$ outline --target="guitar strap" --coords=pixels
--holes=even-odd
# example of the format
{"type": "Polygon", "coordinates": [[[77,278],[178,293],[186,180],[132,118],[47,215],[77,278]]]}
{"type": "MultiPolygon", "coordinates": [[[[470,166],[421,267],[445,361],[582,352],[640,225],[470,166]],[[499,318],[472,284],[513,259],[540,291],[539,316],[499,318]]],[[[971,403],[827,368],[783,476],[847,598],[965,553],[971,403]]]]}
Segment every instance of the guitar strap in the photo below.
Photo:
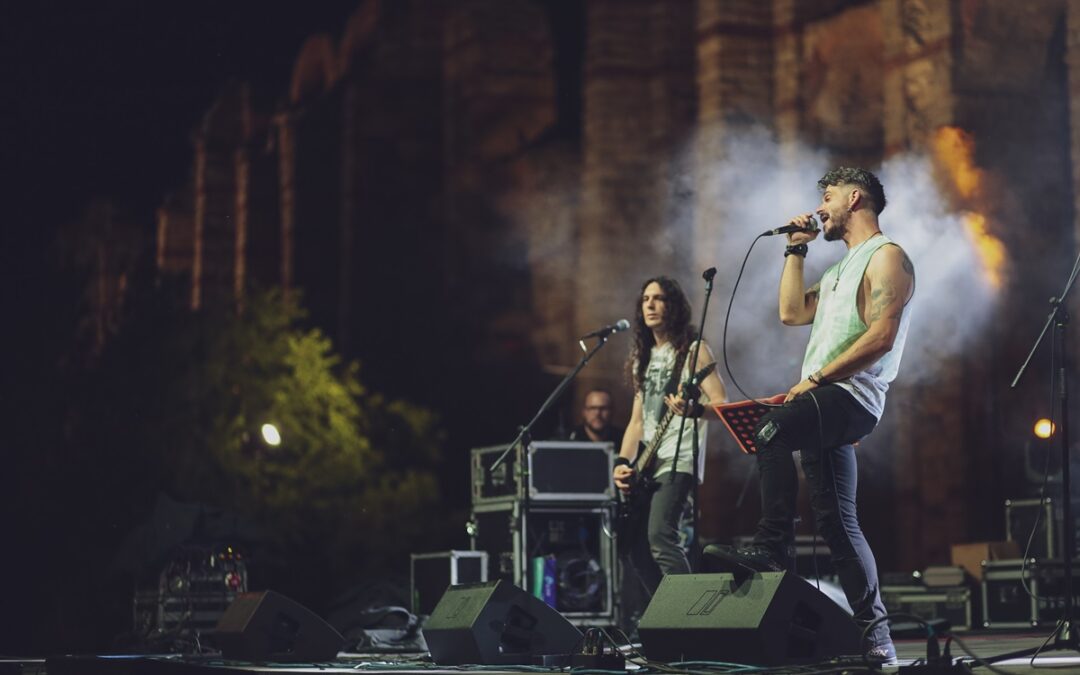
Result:
{"type": "MultiPolygon", "coordinates": [[[[680,385],[681,373],[685,364],[686,357],[689,350],[677,354],[672,372],[665,390],[665,394],[676,394],[680,385]]],[[[658,424],[662,421],[667,411],[666,406],[660,406],[657,419],[658,424]]]]}

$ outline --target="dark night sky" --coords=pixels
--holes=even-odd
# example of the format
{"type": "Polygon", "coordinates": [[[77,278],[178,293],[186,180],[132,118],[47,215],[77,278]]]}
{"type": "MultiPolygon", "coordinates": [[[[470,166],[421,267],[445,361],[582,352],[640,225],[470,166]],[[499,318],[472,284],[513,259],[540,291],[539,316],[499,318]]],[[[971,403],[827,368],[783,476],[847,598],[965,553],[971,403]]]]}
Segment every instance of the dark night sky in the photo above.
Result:
{"type": "MultiPolygon", "coordinates": [[[[59,464],[37,454],[61,423],[54,403],[68,394],[54,368],[72,339],[72,307],[78,303],[81,287],[61,262],[56,241],[60,227],[77,219],[90,198],[109,197],[129,210],[150,236],[154,228],[153,212],[167,192],[186,183],[191,170],[191,133],[222,87],[231,80],[250,80],[270,100],[286,95],[294,61],[306,37],[325,30],[338,37],[360,0],[325,0],[279,3],[242,0],[172,2],[18,0],[0,5],[0,136],[0,158],[3,162],[0,221],[0,301],[5,311],[6,354],[0,362],[0,398],[6,402],[0,448],[9,476],[26,488],[6,491],[0,502],[0,527],[11,549],[26,550],[66,538],[61,526],[41,525],[52,521],[47,513],[26,514],[41,507],[8,500],[48,489],[35,483],[43,475],[63,474],[59,464]]],[[[40,627],[58,625],[42,589],[50,587],[48,565],[23,559],[0,562],[0,576],[14,582],[0,585],[11,611],[0,617],[0,652],[53,648],[60,639],[40,627]]],[[[58,514],[77,506],[65,493],[49,494],[58,514]]],[[[63,483],[64,478],[50,478],[48,485],[63,483]]]]}
{"type": "Polygon", "coordinates": [[[190,168],[190,133],[219,90],[230,79],[248,80],[274,97],[285,96],[294,60],[306,36],[324,30],[338,36],[359,0],[272,3],[241,0],[170,3],[148,2],[43,2],[6,3],[0,14],[0,38],[6,92],[2,104],[4,154],[9,171],[14,170],[14,189],[8,191],[4,249],[16,265],[6,270],[28,273],[49,247],[58,224],[75,218],[89,198],[109,195],[134,209],[141,222],[152,223],[152,211],[166,191],[185,182],[190,168]]]}

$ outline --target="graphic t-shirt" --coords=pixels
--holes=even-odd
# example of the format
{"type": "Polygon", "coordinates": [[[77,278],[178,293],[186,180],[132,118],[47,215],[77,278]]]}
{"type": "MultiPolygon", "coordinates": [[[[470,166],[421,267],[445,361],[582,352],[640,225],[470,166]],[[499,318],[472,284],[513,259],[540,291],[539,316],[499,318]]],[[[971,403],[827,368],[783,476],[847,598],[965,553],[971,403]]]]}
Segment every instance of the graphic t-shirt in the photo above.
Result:
{"type": "MultiPolygon", "coordinates": [[[[643,381],[643,414],[644,430],[643,441],[647,447],[652,441],[663,413],[668,409],[663,399],[675,365],[677,355],[674,347],[670,342],[653,348],[643,381]]],[[[679,446],[677,471],[693,474],[693,446],[691,437],[696,425],[699,441],[698,476],[700,482],[704,477],[704,472],[707,424],[703,419],[687,419],[679,446]]],[[[675,416],[668,426],[657,453],[656,477],[670,471],[675,457],[681,418],[675,416]]],[[[690,379],[689,354],[684,361],[680,383],[690,379]]]]}

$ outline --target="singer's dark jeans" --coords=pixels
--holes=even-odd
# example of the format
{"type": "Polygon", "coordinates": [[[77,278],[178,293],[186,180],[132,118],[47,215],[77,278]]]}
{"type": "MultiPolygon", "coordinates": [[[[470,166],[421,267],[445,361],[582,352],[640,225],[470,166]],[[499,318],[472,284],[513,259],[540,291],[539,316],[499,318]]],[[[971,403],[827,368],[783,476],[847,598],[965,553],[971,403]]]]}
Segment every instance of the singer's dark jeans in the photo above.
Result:
{"type": "MultiPolygon", "coordinates": [[[[790,552],[793,547],[798,478],[792,452],[801,449],[801,462],[806,478],[817,528],[829,547],[834,566],[857,623],[862,627],[887,613],[881,599],[875,558],[860,528],[856,511],[857,465],[853,444],[875,428],[876,420],[846,390],[836,385],[827,385],[811,391],[766,414],[759,423],[759,431],[771,422],[778,428],[769,443],[759,443],[757,456],[762,492],[762,515],[754,540],[755,544],[768,550],[780,561],[790,567],[790,552]]],[[[869,646],[887,643],[890,639],[887,623],[883,621],[876,626],[868,640],[869,646]]]]}
{"type": "Polygon", "coordinates": [[[642,516],[642,522],[648,525],[634,534],[628,554],[631,565],[650,598],[656,590],[663,576],[667,574],[689,573],[690,567],[686,555],[679,542],[679,524],[693,485],[693,475],[676,471],[674,478],[668,472],[658,477],[659,487],[650,499],[647,517],[642,516]]]}

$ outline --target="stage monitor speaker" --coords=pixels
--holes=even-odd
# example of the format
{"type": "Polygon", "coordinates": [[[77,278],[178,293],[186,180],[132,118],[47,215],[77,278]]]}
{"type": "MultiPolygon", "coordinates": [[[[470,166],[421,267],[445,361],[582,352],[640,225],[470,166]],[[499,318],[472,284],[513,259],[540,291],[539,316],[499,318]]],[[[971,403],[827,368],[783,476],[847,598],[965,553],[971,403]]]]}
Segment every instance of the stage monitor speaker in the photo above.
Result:
{"type": "Polygon", "coordinates": [[[497,580],[492,582],[449,586],[423,627],[423,633],[433,661],[440,665],[480,664],[485,665],[532,665],[534,656],[573,653],[580,645],[582,634],[568,620],[542,601],[504,580],[497,580]]]}
{"type": "Polygon", "coordinates": [[[708,660],[767,666],[813,663],[837,656],[861,654],[860,643],[861,633],[849,614],[832,600],[805,581],[791,573],[777,572],[738,578],[729,573],[666,575],[640,620],[638,627],[644,653],[649,659],[663,661],[708,660]]]}
{"type": "Polygon", "coordinates": [[[290,662],[334,660],[344,643],[344,638],[332,627],[314,613],[292,600],[273,591],[241,593],[225,611],[212,634],[212,640],[222,651],[224,658],[257,662],[275,661],[290,662]]]}

